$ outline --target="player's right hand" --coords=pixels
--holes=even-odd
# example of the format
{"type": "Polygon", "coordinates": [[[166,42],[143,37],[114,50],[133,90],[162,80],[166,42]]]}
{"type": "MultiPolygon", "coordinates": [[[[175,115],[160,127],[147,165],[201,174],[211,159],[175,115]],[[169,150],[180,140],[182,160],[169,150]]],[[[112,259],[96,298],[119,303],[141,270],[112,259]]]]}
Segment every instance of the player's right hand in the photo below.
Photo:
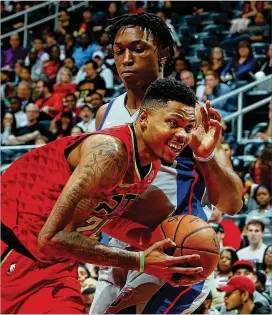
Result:
{"type": "Polygon", "coordinates": [[[170,238],[157,242],[144,251],[145,261],[145,265],[144,272],[148,274],[153,275],[162,280],[168,283],[173,286],[190,286],[194,284],[199,282],[199,278],[197,281],[195,276],[203,271],[203,267],[187,267],[189,263],[193,263],[201,257],[197,254],[189,255],[177,257],[169,256],[163,252],[168,248],[172,248],[176,246],[176,245],[170,238]]]}

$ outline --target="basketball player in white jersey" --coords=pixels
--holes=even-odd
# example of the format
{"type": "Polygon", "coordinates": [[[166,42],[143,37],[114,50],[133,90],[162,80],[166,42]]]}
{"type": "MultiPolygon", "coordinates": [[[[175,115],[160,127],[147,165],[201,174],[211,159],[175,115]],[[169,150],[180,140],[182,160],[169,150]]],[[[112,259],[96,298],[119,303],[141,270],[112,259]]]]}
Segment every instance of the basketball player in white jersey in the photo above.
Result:
{"type": "MultiPolygon", "coordinates": [[[[198,108],[198,114],[201,124],[195,135],[191,145],[191,150],[187,149],[183,156],[179,156],[172,167],[163,167],[149,191],[140,198],[135,205],[135,217],[130,219],[154,228],[167,216],[171,214],[192,214],[208,221],[210,214],[210,203],[216,205],[220,210],[229,214],[234,214],[238,212],[242,205],[241,191],[242,187],[241,181],[232,170],[230,162],[218,142],[220,130],[218,126],[216,134],[208,128],[212,121],[220,119],[218,113],[207,104],[207,112],[198,108]],[[208,198],[204,196],[205,185],[208,198]],[[233,202],[229,203],[230,197],[233,202]]],[[[116,66],[127,92],[104,106],[98,111],[96,124],[97,130],[135,121],[140,105],[146,89],[153,81],[162,76],[164,62],[171,61],[174,54],[174,43],[169,30],[164,21],[153,14],[142,13],[134,15],[126,15],[116,18],[109,31],[110,36],[113,46],[116,66]]],[[[90,313],[94,314],[101,313],[169,313],[174,314],[191,313],[202,303],[209,292],[208,280],[189,287],[174,287],[161,283],[157,278],[135,272],[128,272],[114,268],[101,268],[95,296],[90,313]]],[[[127,245],[113,239],[109,245],[122,247],[127,245]]]]}

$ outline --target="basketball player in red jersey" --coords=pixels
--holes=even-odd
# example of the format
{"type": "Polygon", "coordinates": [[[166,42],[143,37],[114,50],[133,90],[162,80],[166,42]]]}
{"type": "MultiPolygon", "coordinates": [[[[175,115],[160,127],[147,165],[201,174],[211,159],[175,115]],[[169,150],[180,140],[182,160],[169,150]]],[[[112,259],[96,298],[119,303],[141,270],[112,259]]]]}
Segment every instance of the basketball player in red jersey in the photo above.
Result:
{"type": "Polygon", "coordinates": [[[174,285],[181,285],[184,279],[188,281],[194,274],[202,271],[201,267],[191,268],[181,266],[200,257],[197,255],[178,257],[170,257],[163,253],[164,248],[175,246],[172,241],[166,240],[156,243],[142,253],[105,246],[87,237],[97,232],[111,220],[123,214],[137,196],[145,191],[157,174],[160,165],[159,158],[168,164],[172,164],[175,158],[191,140],[192,132],[196,122],[195,109],[195,96],[187,86],[170,79],[163,79],[155,82],[150,86],[143,101],[139,116],[134,125],[125,125],[95,133],[63,138],[29,152],[14,162],[2,177],[2,313],[84,313],[84,306],[77,277],[77,262],[81,261],[108,266],[118,266],[125,269],[136,270],[143,269],[144,262],[144,271],[174,285]],[[174,274],[183,274],[183,280],[175,280],[174,274]]]}

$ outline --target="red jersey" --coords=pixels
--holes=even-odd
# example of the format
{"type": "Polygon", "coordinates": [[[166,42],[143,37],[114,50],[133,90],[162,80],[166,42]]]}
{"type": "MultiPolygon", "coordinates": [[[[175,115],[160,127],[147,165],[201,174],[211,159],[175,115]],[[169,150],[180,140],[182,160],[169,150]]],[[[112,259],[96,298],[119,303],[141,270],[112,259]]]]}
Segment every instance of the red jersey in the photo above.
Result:
{"type": "Polygon", "coordinates": [[[124,125],[113,128],[93,133],[85,134],[63,138],[33,150],[27,153],[13,163],[2,176],[2,221],[8,228],[12,230],[21,244],[38,260],[46,262],[52,262],[56,260],[52,257],[43,256],[38,249],[37,238],[50,213],[63,189],[70,177],[72,173],[67,162],[67,156],[81,141],[93,134],[105,134],[113,136],[120,139],[126,147],[128,155],[128,159],[126,171],[118,183],[107,192],[102,192],[104,201],[95,205],[91,216],[76,230],[86,236],[90,236],[102,229],[110,219],[117,217],[126,211],[134,200],[147,189],[154,179],[158,171],[160,164],[158,160],[150,164],[150,168],[146,175],[142,178],[140,174],[139,162],[136,139],[133,128],[128,125],[124,125]]]}

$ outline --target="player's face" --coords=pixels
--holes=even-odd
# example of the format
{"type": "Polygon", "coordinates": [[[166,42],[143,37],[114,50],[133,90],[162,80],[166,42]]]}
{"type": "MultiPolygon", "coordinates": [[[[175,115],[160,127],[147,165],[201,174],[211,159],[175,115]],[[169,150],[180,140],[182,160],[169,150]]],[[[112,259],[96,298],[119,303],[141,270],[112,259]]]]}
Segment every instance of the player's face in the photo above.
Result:
{"type": "Polygon", "coordinates": [[[115,39],[113,47],[115,62],[117,69],[119,75],[126,88],[142,88],[148,85],[159,77],[158,43],[151,34],[137,26],[131,26],[133,27],[122,28],[118,33],[115,39]]]}
{"type": "Polygon", "coordinates": [[[241,294],[240,290],[234,290],[236,291],[229,292],[225,292],[224,302],[225,302],[227,312],[228,311],[233,310],[238,308],[242,305],[241,294]]]}
{"type": "Polygon", "coordinates": [[[151,113],[141,113],[146,115],[141,123],[143,123],[143,138],[149,154],[155,158],[159,158],[164,165],[172,165],[175,159],[179,154],[191,141],[193,128],[195,127],[196,121],[196,117],[195,108],[186,105],[175,101],[170,101],[167,107],[151,111],[151,113]]]}

